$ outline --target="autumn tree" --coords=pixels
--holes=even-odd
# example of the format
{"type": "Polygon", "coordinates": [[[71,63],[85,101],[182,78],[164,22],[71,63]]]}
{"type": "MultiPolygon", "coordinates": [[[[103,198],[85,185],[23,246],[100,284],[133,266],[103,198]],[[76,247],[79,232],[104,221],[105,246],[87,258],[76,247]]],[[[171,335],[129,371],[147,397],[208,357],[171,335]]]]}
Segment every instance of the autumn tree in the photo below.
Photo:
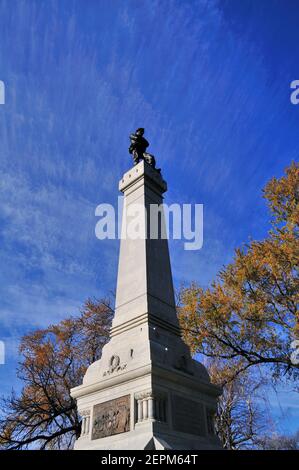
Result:
{"type": "Polygon", "coordinates": [[[239,374],[254,366],[266,367],[271,376],[276,379],[286,374],[294,379],[298,378],[299,368],[298,361],[292,360],[291,342],[299,337],[299,282],[298,275],[299,251],[299,165],[293,162],[286,170],[284,176],[279,179],[274,178],[265,186],[264,195],[271,213],[271,228],[265,240],[253,241],[236,251],[233,261],[221,270],[217,279],[209,288],[203,289],[195,283],[182,290],[180,297],[182,303],[179,311],[179,315],[185,338],[194,353],[201,353],[208,357],[221,359],[227,367],[234,361],[239,366],[231,368],[231,374],[227,381],[232,380],[239,374]]]}
{"type": "Polygon", "coordinates": [[[70,389],[80,384],[87,367],[101,356],[102,348],[107,342],[113,314],[109,301],[93,301],[89,299],[85,303],[80,315],[68,318],[55,325],[28,334],[21,340],[20,351],[21,360],[19,364],[18,376],[24,384],[20,395],[13,392],[9,398],[3,398],[1,404],[0,433],[0,444],[2,448],[11,449],[24,449],[28,448],[49,449],[64,449],[71,448],[75,439],[80,435],[80,418],[77,412],[76,403],[70,395],[70,389]]]}
{"type": "Polygon", "coordinates": [[[260,437],[257,441],[257,448],[261,450],[299,450],[299,430],[297,432],[291,435],[273,434],[269,436],[268,435],[260,437]]]}
{"type": "Polygon", "coordinates": [[[237,375],[232,381],[231,378],[231,369],[238,369],[238,365],[233,360],[229,366],[225,364],[219,359],[212,359],[206,363],[212,383],[219,385],[223,391],[217,402],[217,412],[215,416],[215,429],[224,449],[230,450],[243,449],[248,449],[257,447],[257,441],[260,437],[269,427],[270,419],[267,412],[263,406],[264,397],[262,385],[264,385],[263,378],[249,370],[237,375]]]}

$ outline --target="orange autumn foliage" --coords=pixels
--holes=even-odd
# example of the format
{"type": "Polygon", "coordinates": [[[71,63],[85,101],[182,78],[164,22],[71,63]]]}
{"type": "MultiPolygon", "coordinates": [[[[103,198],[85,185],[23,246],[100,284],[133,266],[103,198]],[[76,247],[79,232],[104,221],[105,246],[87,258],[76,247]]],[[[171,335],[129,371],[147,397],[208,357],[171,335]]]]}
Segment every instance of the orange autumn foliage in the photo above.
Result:
{"type": "Polygon", "coordinates": [[[237,366],[231,368],[231,379],[241,371],[258,364],[270,366],[274,377],[287,372],[293,375],[298,375],[298,365],[291,361],[291,342],[295,339],[299,339],[299,280],[298,276],[299,254],[299,165],[293,162],[286,170],[284,176],[279,179],[273,178],[264,188],[264,196],[268,204],[272,218],[270,231],[264,240],[251,242],[247,245],[236,250],[233,261],[221,270],[216,281],[208,289],[203,289],[195,283],[183,289],[180,295],[181,301],[179,316],[185,339],[190,346],[193,352],[201,353],[212,358],[220,358],[229,365],[231,361],[236,361],[237,366]]]}
{"type": "Polygon", "coordinates": [[[19,397],[13,392],[9,398],[2,400],[0,424],[0,444],[2,448],[13,449],[25,449],[29,447],[44,449],[63,449],[72,447],[74,439],[80,435],[80,418],[77,412],[76,403],[70,395],[70,389],[81,383],[87,367],[93,362],[100,357],[102,349],[107,342],[113,314],[112,310],[108,301],[97,301],[87,300],[80,315],[75,317],[71,317],[47,328],[34,331],[24,337],[21,342],[20,349],[21,360],[19,364],[18,377],[23,381],[24,385],[19,397]]]}

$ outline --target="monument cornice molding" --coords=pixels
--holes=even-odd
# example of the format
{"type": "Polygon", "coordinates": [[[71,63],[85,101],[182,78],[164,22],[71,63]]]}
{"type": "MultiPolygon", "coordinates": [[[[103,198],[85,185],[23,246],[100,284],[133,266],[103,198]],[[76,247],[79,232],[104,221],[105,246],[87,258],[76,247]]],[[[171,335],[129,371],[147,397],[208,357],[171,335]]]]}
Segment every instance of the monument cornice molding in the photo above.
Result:
{"type": "Polygon", "coordinates": [[[204,393],[209,392],[209,394],[218,397],[222,392],[220,387],[210,383],[202,381],[199,382],[197,378],[179,370],[174,370],[160,366],[153,365],[152,362],[146,365],[130,371],[126,371],[114,377],[110,377],[101,381],[86,385],[84,384],[74,388],[70,391],[73,398],[80,397],[103,390],[110,387],[116,386],[120,383],[130,382],[130,381],[143,376],[151,374],[163,379],[170,380],[175,383],[180,384],[183,378],[185,385],[189,385],[193,390],[197,390],[204,393]]]}
{"type": "Polygon", "coordinates": [[[153,397],[153,392],[150,390],[145,391],[139,392],[135,394],[135,399],[140,400],[149,398],[153,397]]]}
{"type": "Polygon", "coordinates": [[[142,161],[138,164],[130,169],[122,178],[119,183],[119,190],[128,194],[133,185],[136,190],[136,185],[141,186],[146,185],[151,186],[154,192],[158,192],[159,195],[167,191],[167,183],[160,175],[157,171],[150,167],[147,163],[142,161]]]}
{"type": "Polygon", "coordinates": [[[121,372],[116,376],[105,379],[104,378],[100,381],[89,384],[83,384],[71,389],[71,395],[73,398],[82,397],[86,395],[92,394],[104,389],[116,386],[120,383],[125,383],[150,374],[152,369],[151,363],[146,365],[129,371],[121,372]]]}
{"type": "Polygon", "coordinates": [[[181,332],[180,328],[155,314],[146,312],[140,315],[139,315],[128,321],[122,323],[111,328],[111,337],[113,337],[135,327],[145,323],[151,324],[162,328],[168,331],[170,331],[174,334],[180,337],[181,336],[181,332]]]}

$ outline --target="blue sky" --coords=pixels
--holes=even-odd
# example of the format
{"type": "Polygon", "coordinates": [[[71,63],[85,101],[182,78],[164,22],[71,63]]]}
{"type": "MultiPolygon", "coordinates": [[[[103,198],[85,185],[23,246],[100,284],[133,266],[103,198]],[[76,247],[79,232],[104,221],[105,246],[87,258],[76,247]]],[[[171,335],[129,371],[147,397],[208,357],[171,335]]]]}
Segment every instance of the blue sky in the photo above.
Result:
{"type": "MultiPolygon", "coordinates": [[[[176,286],[194,279],[206,286],[223,265],[231,259],[234,248],[252,238],[263,238],[268,231],[267,212],[261,196],[262,186],[273,176],[280,176],[292,159],[298,159],[298,130],[299,108],[290,103],[290,82],[298,78],[299,3],[295,0],[184,0],[51,0],[0,0],[0,78],[6,84],[6,104],[0,107],[0,263],[0,338],[6,342],[7,362],[0,367],[0,387],[4,394],[16,385],[17,346],[21,335],[32,328],[42,327],[76,313],[87,296],[102,296],[115,289],[118,248],[118,241],[100,241],[95,238],[95,207],[102,202],[116,204],[118,181],[131,162],[127,149],[129,133],[142,125],[151,144],[149,151],[155,155],[169,186],[166,202],[204,203],[204,248],[198,252],[184,251],[182,241],[170,242],[173,275],[176,286]]],[[[296,430],[299,414],[297,396],[284,392],[271,399],[273,417],[284,430],[296,430]]]]}

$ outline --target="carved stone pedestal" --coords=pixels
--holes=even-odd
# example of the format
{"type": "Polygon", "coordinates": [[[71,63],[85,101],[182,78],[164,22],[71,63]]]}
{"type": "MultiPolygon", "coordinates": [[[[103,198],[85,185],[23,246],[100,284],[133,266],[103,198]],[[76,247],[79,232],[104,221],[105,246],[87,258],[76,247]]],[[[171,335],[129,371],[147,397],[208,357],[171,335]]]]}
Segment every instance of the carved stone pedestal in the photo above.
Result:
{"type": "MultiPolygon", "coordinates": [[[[71,391],[73,397],[77,398],[78,409],[82,417],[82,434],[75,444],[75,449],[220,449],[220,443],[214,433],[213,420],[217,398],[222,390],[211,384],[208,374],[203,365],[192,359],[188,348],[182,340],[176,314],[167,239],[147,237],[135,239],[122,238],[120,247],[115,316],[113,322],[110,341],[103,349],[102,357],[88,368],[82,384],[71,391]]],[[[120,183],[120,190],[125,194],[123,224],[128,225],[133,204],[139,204],[143,209],[143,221],[145,226],[149,227],[150,204],[162,204],[162,195],[168,188],[159,173],[146,163],[142,161],[124,175],[120,183]]]]}

